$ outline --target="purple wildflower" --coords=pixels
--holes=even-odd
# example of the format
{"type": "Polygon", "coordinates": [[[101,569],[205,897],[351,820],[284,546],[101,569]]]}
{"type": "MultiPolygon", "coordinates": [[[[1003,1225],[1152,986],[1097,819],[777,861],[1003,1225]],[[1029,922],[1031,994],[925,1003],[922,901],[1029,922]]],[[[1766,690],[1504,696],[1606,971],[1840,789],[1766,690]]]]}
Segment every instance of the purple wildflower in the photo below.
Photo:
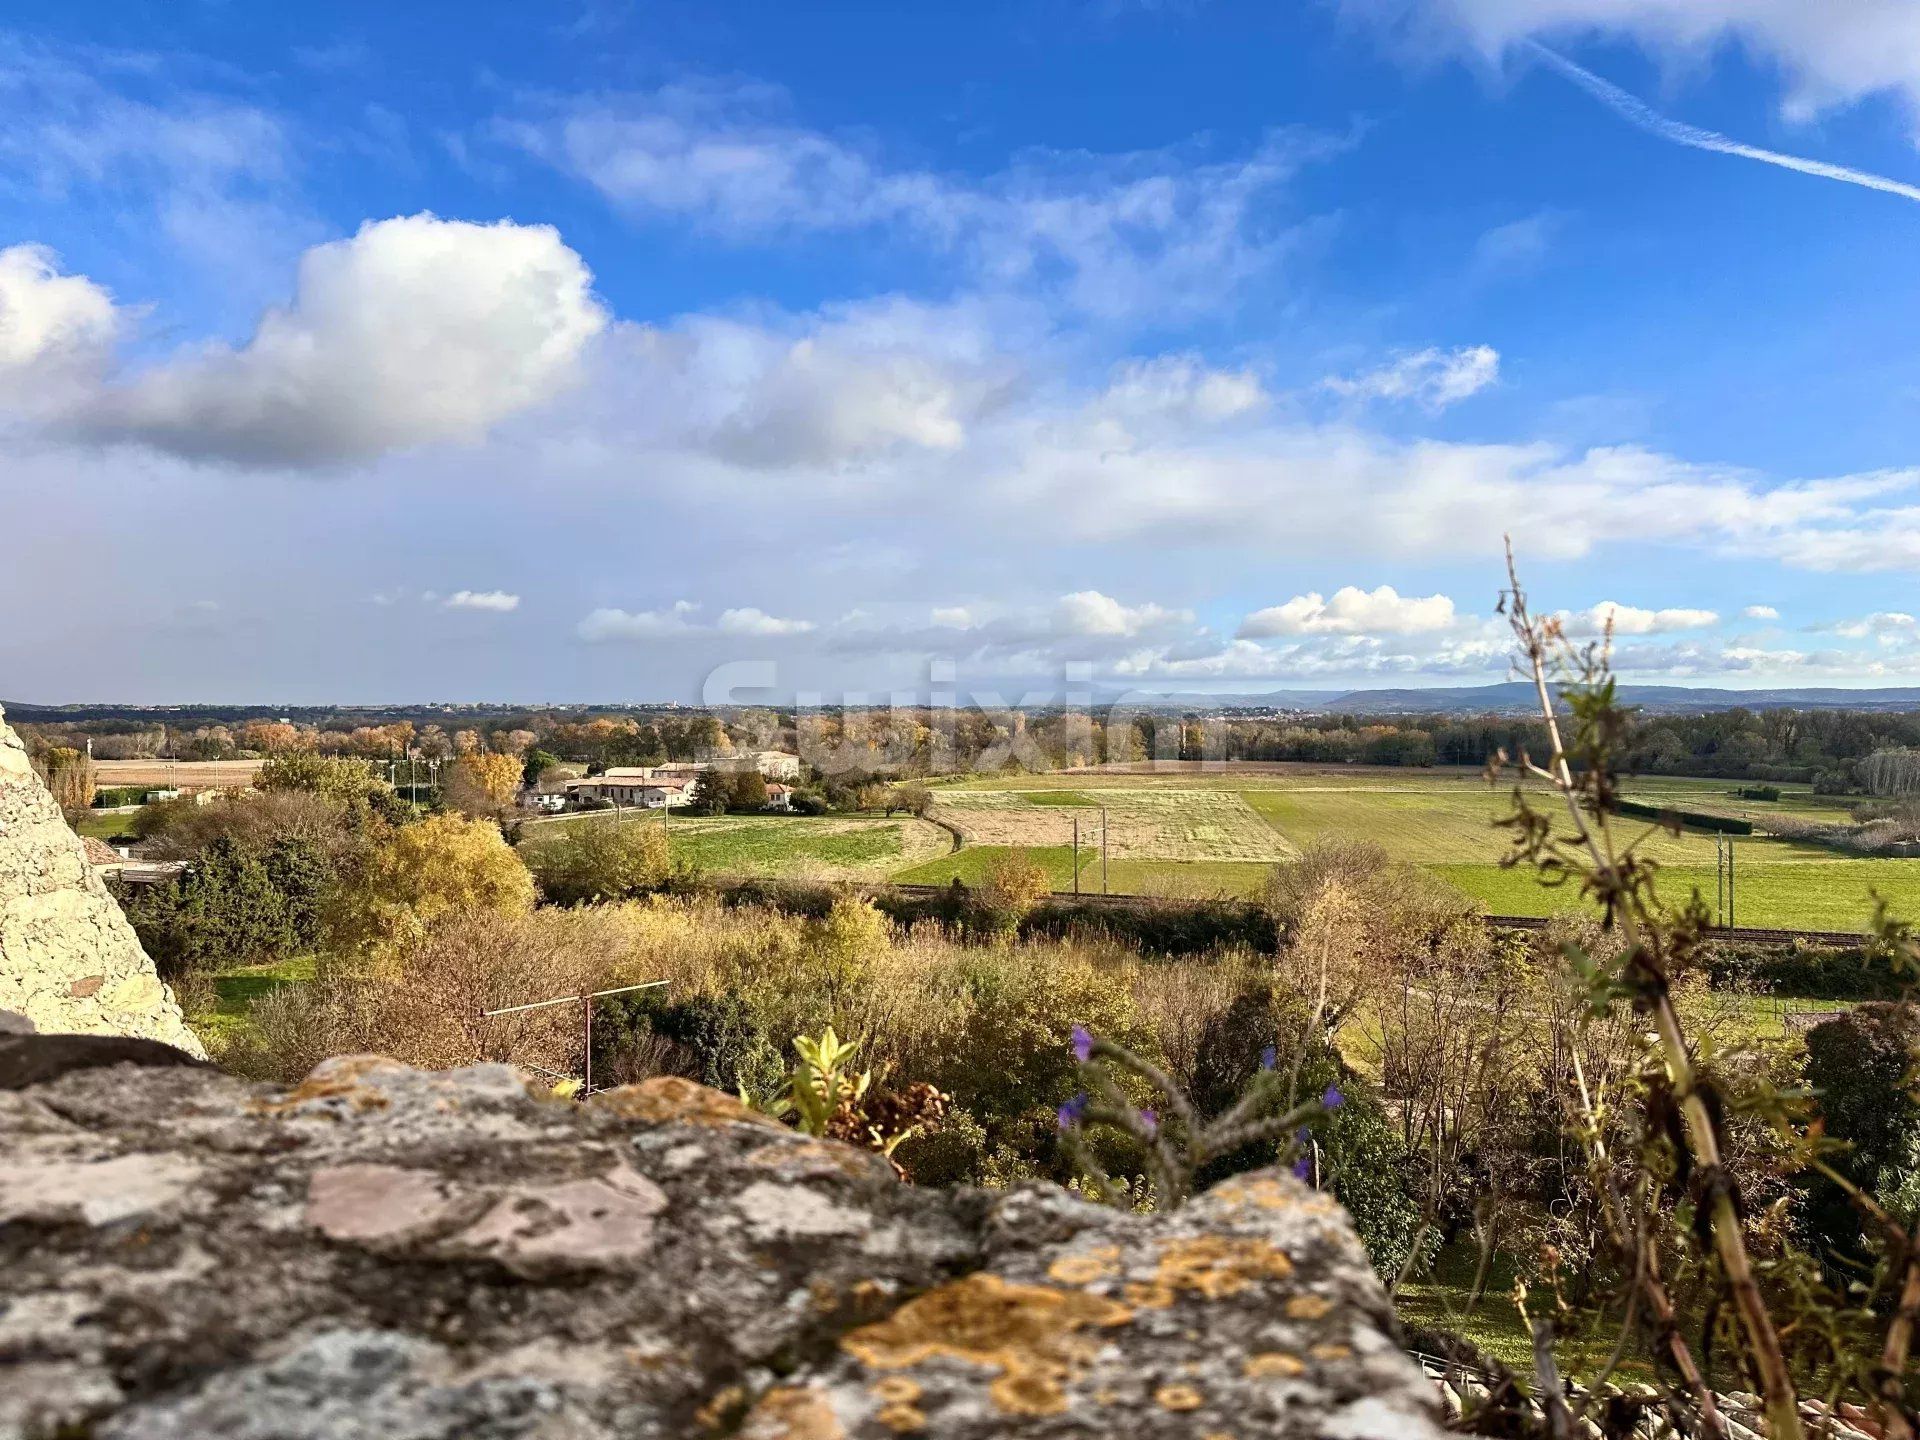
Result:
{"type": "Polygon", "coordinates": [[[1277,1065],[1277,1049],[1275,1045],[1269,1044],[1262,1050],[1260,1058],[1260,1068],[1264,1071],[1272,1071],[1277,1065]]]}
{"type": "Polygon", "coordinates": [[[1073,1053],[1078,1061],[1085,1063],[1090,1059],[1093,1042],[1091,1034],[1083,1025],[1075,1025],[1072,1029],[1071,1036],[1073,1053]]]}
{"type": "Polygon", "coordinates": [[[1323,1094],[1321,1102],[1324,1109],[1328,1111],[1338,1110],[1344,1103],[1344,1098],[1338,1088],[1330,1085],[1323,1094]]]}
{"type": "Polygon", "coordinates": [[[1071,1128],[1079,1123],[1087,1107],[1088,1098],[1084,1093],[1075,1096],[1072,1100],[1058,1107],[1056,1114],[1058,1129],[1065,1130],[1071,1128]]]}
{"type": "Polygon", "coordinates": [[[1312,1168],[1310,1157],[1306,1155],[1302,1155],[1296,1160],[1291,1168],[1293,1176],[1304,1182],[1310,1181],[1312,1168]]]}
{"type": "Polygon", "coordinates": [[[1152,1107],[1140,1111],[1140,1118],[1146,1132],[1149,1136],[1157,1134],[1158,1126],[1157,1112],[1152,1107]]]}

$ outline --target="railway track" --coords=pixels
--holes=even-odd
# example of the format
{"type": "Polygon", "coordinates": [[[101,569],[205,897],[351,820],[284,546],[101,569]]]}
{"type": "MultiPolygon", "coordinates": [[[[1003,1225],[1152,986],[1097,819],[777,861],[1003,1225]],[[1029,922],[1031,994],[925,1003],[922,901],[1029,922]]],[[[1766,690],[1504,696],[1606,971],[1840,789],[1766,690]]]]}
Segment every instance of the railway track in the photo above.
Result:
{"type": "MultiPolygon", "coordinates": [[[[1860,945],[1864,935],[1854,932],[1747,927],[1714,930],[1713,939],[1759,944],[1813,943],[1817,944],[1860,945]]],[[[1137,895],[1059,892],[1054,898],[1104,908],[1136,911],[1173,905],[1200,908],[1230,902],[1208,899],[1173,899],[1137,895]]],[[[1485,915],[1486,924],[1498,929],[1536,931],[1546,928],[1550,920],[1544,917],[1485,915]]],[[[946,886],[925,884],[895,883],[869,888],[905,895],[936,897],[949,892],[946,886]]]]}

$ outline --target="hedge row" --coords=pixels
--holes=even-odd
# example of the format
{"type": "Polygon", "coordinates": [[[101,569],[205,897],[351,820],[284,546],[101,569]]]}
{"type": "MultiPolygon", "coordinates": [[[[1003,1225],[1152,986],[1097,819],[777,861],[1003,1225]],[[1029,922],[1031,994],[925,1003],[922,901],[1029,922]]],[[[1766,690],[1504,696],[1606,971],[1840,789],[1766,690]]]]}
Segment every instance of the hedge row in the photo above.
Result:
{"type": "MultiPolygon", "coordinates": [[[[1196,955],[1231,946],[1271,953],[1277,946],[1273,921],[1259,906],[1240,901],[1162,899],[1143,904],[1111,905],[1063,894],[1039,902],[1020,924],[1022,937],[1058,939],[1074,935],[1109,938],[1148,954],[1169,956],[1196,955]]],[[[824,917],[841,889],[831,885],[744,879],[713,887],[728,905],[763,905],[810,918],[824,917]]],[[[905,893],[885,888],[868,894],[876,909],[900,926],[931,920],[951,927],[964,922],[967,890],[950,888],[934,893],[905,893]]]]}
{"type": "Polygon", "coordinates": [[[1640,802],[1621,799],[1615,801],[1614,810],[1617,814],[1657,821],[1669,821],[1675,819],[1692,828],[1734,835],[1751,835],[1754,831],[1753,823],[1748,820],[1683,810],[1640,802]]]}
{"type": "Polygon", "coordinates": [[[1707,949],[1708,974],[1713,987],[1744,986],[1766,993],[1832,1000],[1897,999],[1902,992],[1901,982],[1883,957],[1858,946],[1837,946],[1797,942],[1788,947],[1745,945],[1735,942],[1716,942],[1707,949]]]}

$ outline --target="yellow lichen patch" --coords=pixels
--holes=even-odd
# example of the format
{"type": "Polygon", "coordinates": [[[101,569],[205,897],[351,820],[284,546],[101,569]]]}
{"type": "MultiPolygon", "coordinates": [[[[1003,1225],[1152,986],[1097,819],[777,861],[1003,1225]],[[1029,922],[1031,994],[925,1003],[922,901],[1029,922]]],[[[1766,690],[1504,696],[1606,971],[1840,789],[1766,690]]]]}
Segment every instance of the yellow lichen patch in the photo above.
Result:
{"type": "Polygon", "coordinates": [[[903,1434],[916,1432],[925,1428],[926,1416],[922,1411],[910,1404],[901,1403],[886,1406],[877,1412],[875,1418],[882,1425],[893,1432],[903,1434]]]}
{"type": "Polygon", "coordinates": [[[1314,1358],[1329,1361],[1349,1359],[1353,1353],[1350,1347],[1344,1344],[1332,1343],[1324,1343],[1311,1346],[1309,1352],[1314,1358]]]}
{"type": "Polygon", "coordinates": [[[257,1113],[279,1114],[311,1101],[344,1097],[360,1110],[382,1108],[392,1103],[386,1094],[361,1082],[364,1076],[383,1069],[403,1070],[409,1068],[393,1058],[376,1054],[334,1056],[317,1066],[297,1086],[277,1101],[255,1101],[251,1106],[257,1113]]]}
{"type": "Polygon", "coordinates": [[[1211,1300],[1232,1296],[1263,1280],[1287,1278],[1294,1267],[1286,1253],[1264,1239],[1215,1235],[1205,1235],[1171,1240],[1162,1251],[1155,1278],[1156,1286],[1193,1292],[1211,1300]]]}
{"type": "Polygon", "coordinates": [[[1209,1193],[1208,1199],[1239,1205],[1250,1205],[1256,1208],[1271,1210],[1287,1208],[1300,1203],[1301,1197],[1297,1189],[1291,1189],[1277,1179],[1269,1177],[1230,1180],[1222,1184],[1209,1193]]]}
{"type": "Polygon", "coordinates": [[[1054,1261],[1048,1271],[1049,1277],[1064,1284],[1083,1285],[1117,1274],[1119,1251],[1117,1246],[1105,1245],[1083,1253],[1064,1256],[1054,1261]]]}
{"type": "Polygon", "coordinates": [[[1053,1415],[1068,1408],[1063,1384],[1091,1357],[1095,1347],[1079,1331],[1128,1323],[1133,1313],[1123,1304],[1083,1292],[1008,1283],[995,1275],[975,1274],[921,1295],[884,1320],[852,1332],[841,1341],[843,1349],[872,1369],[902,1370],[936,1356],[956,1358],[999,1371],[989,1387],[990,1398],[1003,1412],[1053,1415]]]}
{"type": "Polygon", "coordinates": [[[738,1433],[742,1440],[845,1440],[845,1431],[826,1398],[817,1392],[798,1386],[783,1386],[768,1393],[754,1406],[738,1433]]]}
{"type": "Polygon", "coordinates": [[[909,1404],[918,1400],[922,1394],[922,1386],[906,1376],[885,1376],[870,1387],[875,1397],[888,1404],[909,1404]]]}
{"type": "Polygon", "coordinates": [[[1184,1384],[1170,1384],[1160,1387],[1155,1393],[1155,1401],[1163,1408],[1171,1411],[1184,1412],[1198,1409],[1203,1403],[1203,1397],[1194,1387],[1184,1384]]]}
{"type": "Polygon", "coordinates": [[[1290,1318],[1311,1321],[1321,1319],[1333,1308],[1332,1303],[1325,1298],[1313,1295],[1300,1295],[1290,1299],[1286,1306],[1286,1313],[1290,1318]]]}
{"type": "Polygon", "coordinates": [[[1251,1356],[1244,1362],[1243,1372],[1248,1379],[1292,1378],[1304,1374],[1307,1367],[1297,1356],[1284,1352],[1260,1352],[1251,1356]]]}
{"type": "Polygon", "coordinates": [[[656,1076],[635,1085],[624,1086],[597,1094],[588,1102],[591,1107],[611,1112],[620,1117],[657,1124],[678,1123],[705,1125],[748,1123],[783,1129],[775,1119],[757,1112],[734,1097],[678,1076],[656,1076]]]}

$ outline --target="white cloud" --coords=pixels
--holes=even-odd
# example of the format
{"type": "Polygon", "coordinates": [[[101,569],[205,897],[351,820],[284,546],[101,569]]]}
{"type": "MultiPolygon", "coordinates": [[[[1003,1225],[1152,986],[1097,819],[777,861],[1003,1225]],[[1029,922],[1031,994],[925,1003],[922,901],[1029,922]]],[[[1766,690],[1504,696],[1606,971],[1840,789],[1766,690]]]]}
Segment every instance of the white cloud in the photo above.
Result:
{"type": "Polygon", "coordinates": [[[1098,591],[1089,590],[1063,595],[1056,603],[1053,613],[1053,627],[1058,634],[1086,637],[1133,637],[1153,628],[1192,620],[1192,612],[1169,609],[1153,603],[1129,606],[1098,591]]]}
{"type": "Polygon", "coordinates": [[[448,596],[442,603],[443,608],[505,613],[516,610],[520,602],[520,595],[497,590],[491,591],[462,590],[448,596]]]}
{"type": "Polygon", "coordinates": [[[1885,639],[1913,634],[1920,630],[1920,621],[1912,614],[1895,611],[1873,612],[1857,620],[1842,622],[1832,627],[1833,633],[1848,638],[1858,639],[1871,637],[1885,639]]]}
{"type": "Polygon", "coordinates": [[[698,603],[681,600],[666,609],[632,612],[616,608],[600,608],[589,613],[576,627],[577,637],[588,642],[643,640],[718,634],[734,636],[773,637],[803,635],[817,628],[812,621],[776,617],[752,606],[724,609],[712,624],[699,623],[695,618],[702,607],[698,603]]]}
{"type": "Polygon", "coordinates": [[[690,317],[664,329],[625,327],[620,337],[629,381],[666,386],[673,406],[672,423],[720,458],[750,468],[852,465],[897,450],[955,451],[965,442],[970,424],[1012,375],[1012,363],[995,353],[982,319],[961,307],[929,308],[905,302],[879,302],[800,320],[781,317],[759,324],[707,316],[690,317]]]}
{"type": "Polygon", "coordinates": [[[1774,621],[1780,618],[1780,611],[1773,606],[1762,604],[1755,604],[1744,607],[1741,613],[1743,618],[1758,621],[1774,621]]]}
{"type": "Polygon", "coordinates": [[[1177,150],[1108,155],[1030,150],[1004,172],[982,179],[889,165],[871,145],[810,129],[787,118],[780,92],[766,86],[704,83],[595,101],[554,116],[502,126],[506,138],[592,184],[615,203],[641,216],[675,216],[737,241],[884,227],[924,248],[958,255],[987,286],[1041,285],[1083,312],[1102,315],[1158,313],[1212,305],[1283,252],[1292,237],[1256,223],[1259,204],[1304,163],[1344,147],[1345,141],[1277,132],[1237,160],[1207,161],[1177,150]]]}
{"type": "Polygon", "coordinates": [[[1690,608],[1647,609],[1604,600],[1587,610],[1561,616],[1568,635],[1577,637],[1596,636],[1604,633],[1610,620],[1613,634],[1617,636],[1640,636],[1708,627],[1718,623],[1720,616],[1713,610],[1690,608]]]}
{"type": "Polygon", "coordinates": [[[1393,587],[1383,585],[1370,592],[1351,586],[1340,588],[1329,601],[1318,592],[1311,592],[1246,616],[1237,633],[1242,638],[1319,634],[1416,634],[1448,629],[1455,623],[1455,603],[1442,593],[1422,598],[1400,596],[1393,587]]]}
{"type": "Polygon", "coordinates": [[[1911,109],[1920,108],[1920,9],[1905,0],[1855,0],[1837,5],[1795,0],[1344,0],[1348,11],[1421,26],[1454,28],[1490,58],[1527,38],[1570,39],[1593,35],[1629,37],[1662,56],[1691,61],[1734,45],[1777,63],[1787,80],[1786,114],[1796,120],[1883,91],[1901,96],[1911,109]]]}
{"type": "Polygon", "coordinates": [[[654,639],[686,634],[694,629],[689,618],[701,608],[697,603],[682,600],[663,610],[631,612],[616,608],[598,608],[583,618],[576,628],[578,638],[591,642],[654,639]]]}
{"type": "Polygon", "coordinates": [[[1230,371],[1211,368],[1195,354],[1173,354],[1125,362],[1116,372],[1100,402],[1121,418],[1170,420],[1204,424],[1221,422],[1263,409],[1269,398],[1259,378],[1249,370],[1230,371]]]}
{"type": "Polygon", "coordinates": [[[44,246],[20,244],[0,250],[0,385],[9,389],[23,371],[98,364],[115,341],[120,319],[108,291],[84,277],[60,274],[55,254],[44,246]]]}
{"type": "Polygon", "coordinates": [[[743,607],[725,610],[719,617],[717,627],[724,634],[766,637],[810,633],[816,627],[810,621],[772,616],[755,607],[743,607]]]}
{"type": "Polygon", "coordinates": [[[974,617],[968,608],[960,606],[938,607],[932,610],[930,618],[933,625],[939,627],[964,630],[973,627],[974,617]]]}
{"type": "Polygon", "coordinates": [[[204,344],[110,389],[92,407],[86,423],[96,436],[140,441],[190,457],[299,466],[368,459],[382,452],[435,441],[480,439],[495,423],[549,399],[573,381],[583,348],[606,323],[585,265],[551,227],[448,221],[424,214],[365,224],[353,238],[314,247],[302,258],[293,304],[267,313],[245,347],[204,344]]]}
{"type": "Polygon", "coordinates": [[[1321,382],[1324,388],[1343,397],[1359,400],[1412,401],[1434,412],[1465,399],[1497,381],[1500,356],[1491,346],[1475,345],[1446,351],[1433,347],[1398,357],[1387,365],[1352,377],[1329,377],[1321,382]]]}

